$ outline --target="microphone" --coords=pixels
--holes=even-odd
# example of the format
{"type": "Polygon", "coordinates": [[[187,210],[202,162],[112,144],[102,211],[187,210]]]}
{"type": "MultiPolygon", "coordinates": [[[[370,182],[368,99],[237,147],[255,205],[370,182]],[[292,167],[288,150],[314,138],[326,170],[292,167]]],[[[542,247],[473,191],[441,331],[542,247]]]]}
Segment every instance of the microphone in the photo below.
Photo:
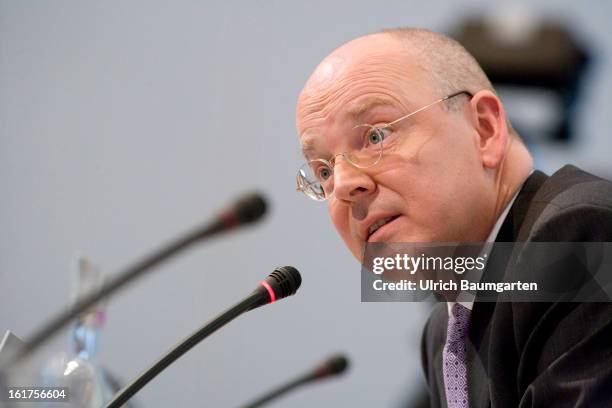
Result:
{"type": "Polygon", "coordinates": [[[50,340],[54,335],[76,317],[97,303],[125,286],[172,256],[196,243],[212,237],[218,234],[259,220],[266,213],[267,205],[265,199],[257,193],[251,193],[240,198],[217,215],[214,220],[187,233],[118,273],[98,290],[76,302],[73,306],[63,311],[37,331],[30,338],[26,340],[24,346],[8,360],[4,370],[6,370],[50,340]]]}
{"type": "Polygon", "coordinates": [[[301,283],[301,276],[295,267],[285,266],[276,269],[263,281],[244,299],[183,340],[117,394],[104,408],[119,408],[150,381],[161,372],[193,347],[214,332],[245,312],[275,301],[295,294],[301,283]]]}
{"type": "Polygon", "coordinates": [[[252,408],[259,407],[302,385],[309,383],[313,381],[328,378],[342,374],[348,367],[349,363],[347,357],[341,354],[337,354],[329,358],[309,372],[273,390],[242,408],[252,408]]]}

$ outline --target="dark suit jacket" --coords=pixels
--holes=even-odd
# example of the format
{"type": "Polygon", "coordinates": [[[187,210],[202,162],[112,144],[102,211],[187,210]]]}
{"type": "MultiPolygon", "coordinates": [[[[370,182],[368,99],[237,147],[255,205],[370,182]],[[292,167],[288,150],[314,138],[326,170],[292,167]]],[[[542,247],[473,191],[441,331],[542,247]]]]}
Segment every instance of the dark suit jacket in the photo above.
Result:
{"type": "MultiPolygon", "coordinates": [[[[478,295],[471,314],[468,348],[468,376],[470,407],[612,407],[612,303],[526,302],[478,302],[478,295]]],[[[612,184],[571,166],[566,166],[550,177],[537,171],[528,178],[509,212],[496,241],[501,242],[608,242],[612,241],[612,184]]],[[[432,407],[446,407],[446,403],[442,368],[442,352],[446,337],[448,313],[446,303],[439,303],[425,326],[422,342],[422,359],[432,407]]]]}

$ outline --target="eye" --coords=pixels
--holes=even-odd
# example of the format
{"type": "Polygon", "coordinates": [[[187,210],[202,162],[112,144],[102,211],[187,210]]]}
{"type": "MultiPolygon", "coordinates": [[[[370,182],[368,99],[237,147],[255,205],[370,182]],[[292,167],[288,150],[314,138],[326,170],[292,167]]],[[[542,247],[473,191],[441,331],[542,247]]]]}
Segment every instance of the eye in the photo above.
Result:
{"type": "Polygon", "coordinates": [[[379,127],[374,127],[368,131],[367,138],[367,143],[370,145],[376,145],[380,143],[390,135],[391,129],[387,127],[383,128],[379,127]]]}
{"type": "Polygon", "coordinates": [[[331,169],[327,166],[323,165],[316,170],[317,179],[321,181],[325,181],[328,180],[332,173],[331,169]]]}
{"type": "Polygon", "coordinates": [[[309,163],[308,173],[307,178],[311,179],[313,182],[316,181],[320,183],[326,182],[332,175],[332,169],[325,163],[322,161],[316,160],[309,163]]]}

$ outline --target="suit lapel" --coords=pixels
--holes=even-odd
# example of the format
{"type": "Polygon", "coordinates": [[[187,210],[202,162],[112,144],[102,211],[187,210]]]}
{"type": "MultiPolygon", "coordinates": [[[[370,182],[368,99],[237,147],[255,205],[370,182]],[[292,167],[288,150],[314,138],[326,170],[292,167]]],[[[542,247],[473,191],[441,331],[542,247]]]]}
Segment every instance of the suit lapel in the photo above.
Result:
{"type": "MultiPolygon", "coordinates": [[[[489,351],[487,347],[491,334],[491,320],[497,304],[493,302],[479,302],[478,294],[472,309],[469,332],[467,369],[468,369],[468,382],[470,401],[470,408],[483,408],[490,407],[490,381],[488,373],[489,367],[489,351]]],[[[518,240],[520,231],[524,229],[529,222],[525,219],[531,207],[534,196],[548,177],[540,171],[535,171],[525,182],[506,218],[496,238],[496,242],[514,242],[518,240]]],[[[503,274],[508,259],[502,259],[493,249],[488,264],[497,266],[486,269],[483,278],[486,282],[495,279],[492,274],[503,274]]]]}

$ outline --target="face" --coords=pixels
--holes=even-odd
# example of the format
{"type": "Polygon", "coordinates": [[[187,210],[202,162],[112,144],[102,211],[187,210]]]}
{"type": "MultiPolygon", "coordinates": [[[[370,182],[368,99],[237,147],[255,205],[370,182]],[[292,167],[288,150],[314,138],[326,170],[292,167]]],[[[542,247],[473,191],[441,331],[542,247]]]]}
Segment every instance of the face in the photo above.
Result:
{"type": "MultiPolygon", "coordinates": [[[[357,259],[361,260],[366,242],[465,242],[484,241],[492,224],[490,215],[493,198],[488,192],[491,186],[480,154],[478,133],[474,128],[470,102],[466,96],[458,96],[455,102],[464,107],[457,112],[448,110],[440,103],[394,125],[385,138],[383,159],[373,167],[359,169],[340,156],[336,160],[333,176],[334,192],[327,202],[330,217],[341,237],[357,259]]],[[[438,93],[424,72],[394,38],[382,34],[357,39],[338,49],[323,61],[310,78],[300,96],[297,108],[297,127],[306,160],[329,159],[337,154],[354,150],[356,125],[363,124],[379,125],[389,123],[444,96],[438,93]]]]}

